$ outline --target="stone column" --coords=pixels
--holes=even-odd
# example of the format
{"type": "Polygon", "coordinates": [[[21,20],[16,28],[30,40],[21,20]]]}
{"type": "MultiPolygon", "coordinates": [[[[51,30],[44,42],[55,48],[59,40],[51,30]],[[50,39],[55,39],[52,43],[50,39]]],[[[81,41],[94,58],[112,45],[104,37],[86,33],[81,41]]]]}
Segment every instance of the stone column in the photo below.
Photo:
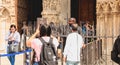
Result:
{"type": "Polygon", "coordinates": [[[53,10],[44,10],[42,13],[42,18],[46,18],[47,20],[47,24],[51,23],[49,22],[54,22],[56,25],[59,21],[58,18],[58,14],[55,10],[51,11],[53,10]]]}
{"type": "Polygon", "coordinates": [[[70,4],[70,0],[43,0],[43,7],[42,16],[43,18],[47,18],[48,23],[52,21],[53,22],[55,22],[55,24],[62,23],[62,24],[66,24],[68,19],[68,17],[69,19],[71,14],[70,13],[70,6],[71,8],[70,4]]]}
{"type": "Polygon", "coordinates": [[[66,25],[68,21],[68,18],[70,18],[71,14],[70,15],[71,9],[71,1],[69,0],[62,0],[60,4],[61,10],[60,8],[59,19],[61,24],[66,25]]]}
{"type": "Polygon", "coordinates": [[[42,2],[43,5],[42,18],[46,18],[47,20],[47,24],[51,23],[49,22],[54,22],[56,24],[59,22],[58,17],[58,12],[57,8],[58,10],[57,6],[59,5],[59,0],[43,0],[43,4],[42,2]]]}
{"type": "Polygon", "coordinates": [[[120,34],[120,26],[119,28],[120,24],[119,18],[120,18],[119,16],[120,12],[120,4],[119,6],[120,2],[119,0],[118,1],[116,0],[112,5],[111,3],[112,8],[113,20],[113,29],[114,27],[113,32],[114,34],[112,35],[117,36],[120,34]]]}

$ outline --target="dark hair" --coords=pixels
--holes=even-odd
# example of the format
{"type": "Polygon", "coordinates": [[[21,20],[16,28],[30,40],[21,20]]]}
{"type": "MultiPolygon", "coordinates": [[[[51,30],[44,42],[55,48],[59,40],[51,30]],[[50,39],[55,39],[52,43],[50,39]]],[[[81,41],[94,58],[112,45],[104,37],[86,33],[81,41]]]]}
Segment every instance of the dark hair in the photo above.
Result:
{"type": "Polygon", "coordinates": [[[41,25],[39,29],[40,31],[40,37],[45,36],[50,36],[51,34],[51,27],[49,26],[42,25],[42,27],[41,25]]]}
{"type": "Polygon", "coordinates": [[[78,27],[78,25],[76,24],[72,24],[72,26],[71,26],[73,31],[77,31],[78,27]]]}
{"type": "Polygon", "coordinates": [[[12,24],[10,27],[10,31],[13,26],[16,30],[16,25],[12,24]]]}
{"type": "Polygon", "coordinates": [[[76,19],[73,17],[71,18],[69,18],[69,22],[72,21],[74,23],[76,23],[76,19]]]}

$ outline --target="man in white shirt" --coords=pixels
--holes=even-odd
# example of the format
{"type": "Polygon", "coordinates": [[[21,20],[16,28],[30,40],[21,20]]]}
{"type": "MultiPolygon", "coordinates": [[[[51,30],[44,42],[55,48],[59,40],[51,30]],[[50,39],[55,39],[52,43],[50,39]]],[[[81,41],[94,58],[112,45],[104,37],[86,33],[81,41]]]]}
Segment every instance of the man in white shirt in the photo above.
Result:
{"type": "Polygon", "coordinates": [[[79,33],[78,35],[77,29],[78,25],[76,24],[72,24],[72,33],[71,33],[67,36],[65,48],[63,53],[64,57],[63,59],[66,63],[66,65],[78,65],[80,61],[80,49],[85,45],[83,44],[84,42],[82,37],[79,33]]]}

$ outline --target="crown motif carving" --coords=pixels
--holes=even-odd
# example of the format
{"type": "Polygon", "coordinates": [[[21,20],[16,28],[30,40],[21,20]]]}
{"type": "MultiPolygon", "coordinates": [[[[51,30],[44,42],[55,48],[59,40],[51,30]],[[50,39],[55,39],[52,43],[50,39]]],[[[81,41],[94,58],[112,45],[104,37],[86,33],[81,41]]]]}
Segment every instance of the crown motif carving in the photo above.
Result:
{"type": "Polygon", "coordinates": [[[108,12],[106,13],[116,12],[120,12],[120,0],[114,0],[116,1],[112,1],[102,2],[98,2],[96,7],[97,9],[97,13],[101,13],[102,12],[103,13],[108,12]]]}

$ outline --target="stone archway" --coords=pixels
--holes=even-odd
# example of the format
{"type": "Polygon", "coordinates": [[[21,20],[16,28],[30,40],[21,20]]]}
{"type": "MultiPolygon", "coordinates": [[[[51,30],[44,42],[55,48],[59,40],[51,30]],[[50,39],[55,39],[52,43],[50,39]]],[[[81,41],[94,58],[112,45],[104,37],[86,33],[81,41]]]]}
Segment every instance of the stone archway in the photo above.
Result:
{"type": "Polygon", "coordinates": [[[1,33],[0,34],[0,43],[1,41],[0,46],[0,50],[4,50],[6,45],[5,42],[6,44],[5,39],[6,34],[9,30],[9,27],[11,23],[11,21],[10,23],[11,19],[9,11],[8,12],[7,8],[3,7],[0,9],[0,32],[3,32],[1,33]]]}

